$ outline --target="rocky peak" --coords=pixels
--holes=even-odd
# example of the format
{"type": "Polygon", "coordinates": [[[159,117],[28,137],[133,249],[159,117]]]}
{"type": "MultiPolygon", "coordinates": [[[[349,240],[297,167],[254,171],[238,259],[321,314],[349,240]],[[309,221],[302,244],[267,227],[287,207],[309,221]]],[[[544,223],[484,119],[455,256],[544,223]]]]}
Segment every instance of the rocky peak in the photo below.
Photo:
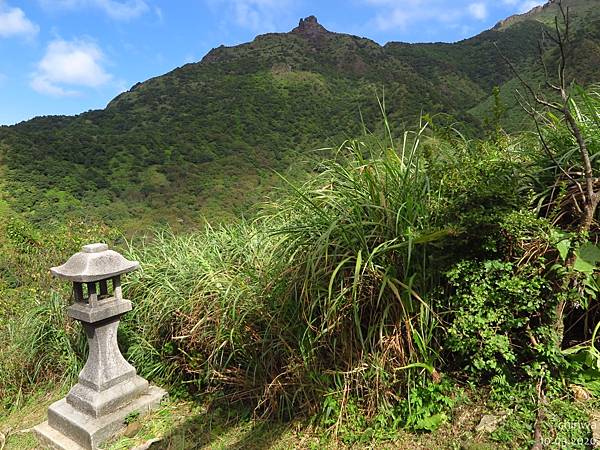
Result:
{"type": "Polygon", "coordinates": [[[300,34],[310,36],[317,36],[328,32],[323,26],[319,24],[317,18],[313,15],[312,15],[300,20],[298,26],[292,30],[292,33],[300,34]]]}
{"type": "Polygon", "coordinates": [[[524,19],[534,17],[536,14],[553,5],[558,4],[558,0],[547,0],[546,4],[534,6],[533,5],[532,9],[526,12],[519,14],[512,15],[505,19],[499,21],[492,29],[500,29],[510,25],[521,19],[524,19]]]}

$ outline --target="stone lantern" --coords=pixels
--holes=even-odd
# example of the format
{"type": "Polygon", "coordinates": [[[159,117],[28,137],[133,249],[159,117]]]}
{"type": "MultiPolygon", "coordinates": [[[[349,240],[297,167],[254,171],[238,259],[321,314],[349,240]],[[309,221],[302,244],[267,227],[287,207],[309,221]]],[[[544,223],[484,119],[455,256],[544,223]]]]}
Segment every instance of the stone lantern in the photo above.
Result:
{"type": "Polygon", "coordinates": [[[140,268],[138,261],[129,261],[117,252],[108,249],[106,244],[87,244],[63,265],[52,268],[51,272],[56,276],[73,282],[73,294],[75,302],[68,309],[68,316],[82,323],[88,340],[89,354],[87,361],[78,378],[78,383],[74,385],[66,397],[52,404],[48,410],[48,420],[34,428],[41,443],[52,448],[65,449],[95,449],[125,426],[125,418],[132,413],[145,413],[158,405],[165,394],[164,390],[150,385],[146,380],[136,374],[136,369],[127,362],[119,351],[117,340],[117,331],[121,316],[132,309],[132,302],[122,298],[121,275],[140,268]]]}

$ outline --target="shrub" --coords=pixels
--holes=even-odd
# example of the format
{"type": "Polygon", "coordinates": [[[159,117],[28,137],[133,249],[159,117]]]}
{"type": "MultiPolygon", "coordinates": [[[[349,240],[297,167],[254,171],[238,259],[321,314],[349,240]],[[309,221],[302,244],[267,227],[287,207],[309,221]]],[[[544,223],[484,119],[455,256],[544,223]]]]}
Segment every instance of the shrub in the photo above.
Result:
{"type": "Polygon", "coordinates": [[[518,268],[512,263],[495,260],[459,262],[447,275],[449,284],[453,290],[449,300],[446,350],[459,358],[454,364],[465,369],[473,376],[485,378],[495,374],[503,374],[512,379],[524,374],[525,367],[539,361],[548,347],[556,347],[556,337],[550,330],[557,301],[551,285],[543,275],[543,269],[532,264],[518,268]]]}

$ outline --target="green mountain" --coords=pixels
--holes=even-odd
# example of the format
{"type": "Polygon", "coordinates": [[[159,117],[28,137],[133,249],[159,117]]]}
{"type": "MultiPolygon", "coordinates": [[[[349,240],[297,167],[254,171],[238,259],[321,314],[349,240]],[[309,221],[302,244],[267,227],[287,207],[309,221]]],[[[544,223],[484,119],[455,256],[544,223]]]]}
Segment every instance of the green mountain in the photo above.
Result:
{"type": "MultiPolygon", "coordinates": [[[[259,36],[248,44],[212,49],[201,61],[138,84],[112,100],[104,110],[90,111],[73,117],[61,116],[39,117],[13,126],[0,128],[0,170],[3,174],[1,205],[6,204],[36,222],[83,216],[128,224],[131,230],[149,223],[166,222],[188,226],[203,220],[241,214],[279,180],[274,171],[283,172],[298,165],[316,148],[337,145],[344,139],[361,133],[361,120],[369,129],[379,126],[381,115],[376,97],[384,95],[389,120],[406,125],[415,124],[420,113],[444,113],[440,120],[465,122],[472,133],[480,133],[492,108],[492,91],[497,85],[507,106],[516,110],[511,95],[517,85],[501,54],[509,58],[524,76],[535,81],[541,79],[541,69],[536,64],[537,44],[543,27],[549,26],[558,9],[554,1],[529,13],[504,20],[490,30],[456,43],[411,44],[392,42],[382,46],[369,39],[328,31],[312,16],[300,21],[299,26],[287,33],[272,33],[259,36]]],[[[574,36],[573,71],[582,84],[600,80],[600,0],[571,0],[565,3],[572,8],[574,36]]],[[[513,129],[523,128],[517,113],[505,125],[513,129]]]]}

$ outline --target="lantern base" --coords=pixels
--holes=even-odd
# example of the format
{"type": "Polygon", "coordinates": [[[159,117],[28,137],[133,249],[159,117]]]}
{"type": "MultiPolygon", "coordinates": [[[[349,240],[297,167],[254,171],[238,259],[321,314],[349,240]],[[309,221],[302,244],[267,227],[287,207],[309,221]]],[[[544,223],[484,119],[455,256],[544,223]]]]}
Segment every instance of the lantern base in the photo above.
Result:
{"type": "MultiPolygon", "coordinates": [[[[100,392],[94,390],[80,383],[76,384],[70,391],[66,398],[67,403],[74,407],[74,408],[95,418],[101,417],[110,413],[129,403],[133,399],[138,397],[148,390],[149,385],[148,381],[141,377],[135,375],[120,383],[100,392]]],[[[49,409],[49,416],[50,418],[51,409],[49,409]]]]}
{"type": "Polygon", "coordinates": [[[109,414],[97,418],[79,411],[62,399],[54,403],[49,409],[49,420],[35,427],[34,432],[41,444],[47,448],[65,450],[95,450],[101,444],[113,436],[126,426],[125,420],[128,415],[138,413],[142,416],[157,407],[166,394],[165,390],[151,385],[145,393],[128,404],[109,414]]]}

